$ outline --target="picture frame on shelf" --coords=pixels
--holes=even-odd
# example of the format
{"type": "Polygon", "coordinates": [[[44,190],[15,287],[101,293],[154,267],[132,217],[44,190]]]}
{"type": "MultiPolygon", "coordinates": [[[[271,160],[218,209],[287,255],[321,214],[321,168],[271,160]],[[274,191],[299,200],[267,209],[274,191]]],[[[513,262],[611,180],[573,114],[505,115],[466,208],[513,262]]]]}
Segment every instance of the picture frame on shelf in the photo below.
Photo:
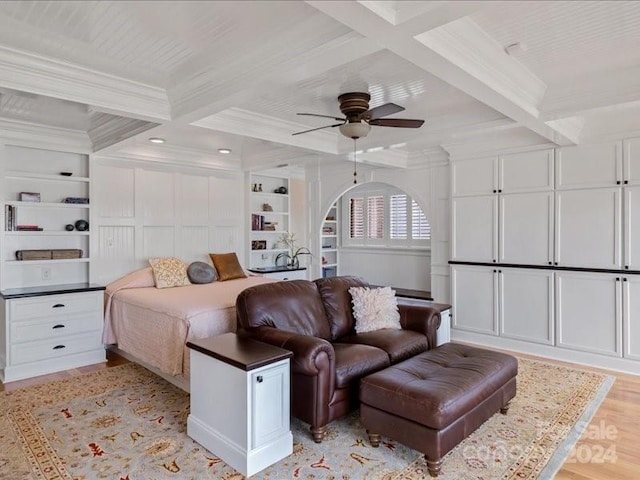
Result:
{"type": "Polygon", "coordinates": [[[254,250],[266,250],[266,240],[253,240],[251,243],[251,249],[254,250]]]}

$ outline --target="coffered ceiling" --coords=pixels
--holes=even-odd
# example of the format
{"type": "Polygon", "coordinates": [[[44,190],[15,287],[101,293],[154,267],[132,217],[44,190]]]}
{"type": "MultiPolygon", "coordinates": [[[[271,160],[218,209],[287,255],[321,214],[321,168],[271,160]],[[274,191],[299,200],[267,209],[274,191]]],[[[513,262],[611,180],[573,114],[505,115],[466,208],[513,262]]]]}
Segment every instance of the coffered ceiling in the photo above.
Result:
{"type": "Polygon", "coordinates": [[[333,123],[330,119],[297,116],[299,111],[340,117],[338,94],[354,91],[369,91],[372,107],[391,101],[407,109],[391,117],[426,119],[422,129],[373,127],[367,138],[358,139],[359,158],[372,163],[403,168],[425,161],[429,153],[462,145],[485,145],[511,135],[522,144],[546,143],[573,144],[610,136],[640,134],[640,2],[542,1],[429,1],[255,1],[236,2],[102,1],[0,1],[0,127],[19,136],[31,127],[84,142],[87,150],[148,159],[208,163],[229,168],[255,168],[320,159],[346,160],[354,145],[333,127],[294,137],[292,133],[333,123]],[[150,136],[161,136],[168,141],[157,147],[147,141],[150,136]],[[216,151],[223,146],[234,149],[231,155],[223,156],[216,151]]]}

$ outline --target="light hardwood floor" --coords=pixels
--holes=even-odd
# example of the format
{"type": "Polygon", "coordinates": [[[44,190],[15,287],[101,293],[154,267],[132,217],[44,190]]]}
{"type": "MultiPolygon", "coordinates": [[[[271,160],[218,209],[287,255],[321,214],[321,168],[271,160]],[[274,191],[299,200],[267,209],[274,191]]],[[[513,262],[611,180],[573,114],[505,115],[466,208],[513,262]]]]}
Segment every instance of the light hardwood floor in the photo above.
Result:
{"type": "MultiPolygon", "coordinates": [[[[577,444],[574,453],[570,456],[557,475],[554,480],[634,480],[640,478],[640,376],[636,376],[561,362],[539,357],[517,353],[519,356],[611,375],[616,377],[616,381],[577,444]]],[[[125,359],[112,352],[107,352],[108,362],[5,384],[0,384],[0,392],[13,390],[37,384],[71,377],[128,363],[125,359]]]]}

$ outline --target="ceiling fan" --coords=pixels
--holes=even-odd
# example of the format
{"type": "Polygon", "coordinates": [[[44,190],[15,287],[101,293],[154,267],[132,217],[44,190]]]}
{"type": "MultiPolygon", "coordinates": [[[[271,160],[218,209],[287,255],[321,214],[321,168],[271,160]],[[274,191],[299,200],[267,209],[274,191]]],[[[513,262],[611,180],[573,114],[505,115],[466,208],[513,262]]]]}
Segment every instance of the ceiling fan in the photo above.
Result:
{"type": "Polygon", "coordinates": [[[338,97],[340,104],[340,110],[345,118],[326,115],[309,113],[297,113],[297,115],[312,116],[331,119],[340,122],[333,124],[294,133],[292,135],[297,135],[327,128],[339,127],[341,134],[348,138],[355,139],[367,136],[372,125],[377,126],[407,128],[420,128],[425,120],[393,118],[387,119],[382,118],[404,110],[405,108],[390,102],[370,109],[369,105],[370,95],[365,92],[352,92],[343,94],[338,97]]]}

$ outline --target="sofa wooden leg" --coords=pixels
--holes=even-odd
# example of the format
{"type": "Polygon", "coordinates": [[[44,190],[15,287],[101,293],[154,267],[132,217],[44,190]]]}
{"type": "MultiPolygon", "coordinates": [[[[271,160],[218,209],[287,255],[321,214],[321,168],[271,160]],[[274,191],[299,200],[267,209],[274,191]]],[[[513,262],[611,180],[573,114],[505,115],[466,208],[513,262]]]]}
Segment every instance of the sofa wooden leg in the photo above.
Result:
{"type": "Polygon", "coordinates": [[[327,430],[327,426],[325,425],[326,426],[316,427],[310,427],[310,430],[312,434],[314,442],[316,443],[320,443],[322,442],[327,430]]]}
{"type": "Polygon", "coordinates": [[[381,442],[381,434],[373,433],[368,430],[367,431],[367,432],[371,446],[375,448],[379,447],[379,446],[381,442]]]}
{"type": "Polygon", "coordinates": [[[501,406],[500,413],[503,414],[507,414],[508,411],[510,407],[511,401],[510,399],[502,408],[501,406]]]}
{"type": "Polygon", "coordinates": [[[441,458],[436,460],[431,460],[427,458],[425,456],[427,464],[428,470],[430,476],[435,478],[436,477],[441,473],[441,469],[443,461],[441,458]]]}

